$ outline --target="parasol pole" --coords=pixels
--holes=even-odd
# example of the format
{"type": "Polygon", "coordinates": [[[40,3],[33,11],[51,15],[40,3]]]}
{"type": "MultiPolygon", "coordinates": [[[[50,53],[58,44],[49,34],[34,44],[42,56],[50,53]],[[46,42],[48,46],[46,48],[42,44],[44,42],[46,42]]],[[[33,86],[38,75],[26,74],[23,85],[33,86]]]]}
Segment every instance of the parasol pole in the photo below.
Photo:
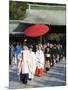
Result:
{"type": "Polygon", "coordinates": [[[42,36],[40,36],[40,43],[42,43],[42,36]]]}
{"type": "Polygon", "coordinates": [[[45,35],[44,37],[44,45],[45,43],[45,35]]]}

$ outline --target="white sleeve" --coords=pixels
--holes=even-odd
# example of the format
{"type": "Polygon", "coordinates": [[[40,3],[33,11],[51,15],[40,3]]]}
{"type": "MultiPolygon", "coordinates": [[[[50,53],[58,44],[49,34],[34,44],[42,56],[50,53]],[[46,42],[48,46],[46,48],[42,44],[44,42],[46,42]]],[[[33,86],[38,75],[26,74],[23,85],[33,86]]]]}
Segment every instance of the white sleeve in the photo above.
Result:
{"type": "Polygon", "coordinates": [[[37,62],[38,60],[38,52],[36,52],[36,58],[35,56],[37,62]]]}
{"type": "Polygon", "coordinates": [[[44,57],[44,53],[42,51],[41,56],[40,62],[43,63],[44,63],[45,58],[44,57]]]}

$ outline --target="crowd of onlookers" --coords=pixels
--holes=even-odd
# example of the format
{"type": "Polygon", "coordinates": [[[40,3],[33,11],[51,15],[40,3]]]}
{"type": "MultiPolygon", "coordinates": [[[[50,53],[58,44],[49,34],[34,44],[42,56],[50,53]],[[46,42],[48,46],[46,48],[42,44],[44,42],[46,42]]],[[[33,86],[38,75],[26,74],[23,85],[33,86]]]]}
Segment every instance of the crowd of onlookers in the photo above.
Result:
{"type": "MultiPolygon", "coordinates": [[[[33,51],[36,52],[38,48],[39,45],[41,46],[41,48],[45,55],[45,58],[47,58],[47,55],[45,54],[49,53],[50,55],[50,62],[55,63],[59,61],[61,61],[59,60],[63,57],[61,56],[66,56],[65,53],[66,53],[65,48],[63,48],[62,44],[59,43],[57,44],[45,43],[45,44],[38,44],[34,46],[32,44],[29,46],[31,46],[33,51]]],[[[9,48],[9,64],[11,64],[14,58],[15,60],[22,49],[23,51],[23,44],[19,43],[14,44],[14,43],[10,45],[9,48]]]]}
{"type": "Polygon", "coordinates": [[[20,78],[23,83],[27,83],[28,77],[29,75],[29,80],[31,80],[35,74],[37,76],[42,76],[43,74],[43,72],[45,72],[49,71],[51,67],[52,67],[57,63],[64,59],[65,55],[65,49],[62,44],[58,43],[59,44],[53,44],[49,43],[41,44],[41,43],[34,46],[32,44],[30,45],[26,43],[21,44],[20,43],[16,44],[11,44],[9,47],[9,63],[11,66],[13,62],[14,63],[17,64],[18,70],[20,77],[20,78]]]}

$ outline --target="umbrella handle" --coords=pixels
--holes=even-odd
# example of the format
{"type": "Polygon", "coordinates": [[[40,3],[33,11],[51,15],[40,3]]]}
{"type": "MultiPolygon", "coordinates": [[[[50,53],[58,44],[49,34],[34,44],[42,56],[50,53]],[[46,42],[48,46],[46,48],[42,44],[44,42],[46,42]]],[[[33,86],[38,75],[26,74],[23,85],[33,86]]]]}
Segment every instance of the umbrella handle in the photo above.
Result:
{"type": "Polygon", "coordinates": [[[42,43],[42,36],[40,36],[40,43],[42,43]]]}

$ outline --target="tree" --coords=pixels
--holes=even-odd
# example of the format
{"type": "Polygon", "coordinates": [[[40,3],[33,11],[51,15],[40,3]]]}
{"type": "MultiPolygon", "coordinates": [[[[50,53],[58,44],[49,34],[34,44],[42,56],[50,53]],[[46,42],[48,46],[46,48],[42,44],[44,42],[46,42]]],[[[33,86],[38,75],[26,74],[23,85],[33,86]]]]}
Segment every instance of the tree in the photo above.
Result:
{"type": "Polygon", "coordinates": [[[64,34],[57,33],[59,34],[55,33],[50,33],[52,34],[48,34],[47,37],[48,40],[56,40],[57,42],[63,39],[64,38],[64,34]]]}
{"type": "Polygon", "coordinates": [[[9,3],[9,19],[12,20],[20,20],[24,18],[25,16],[26,11],[27,7],[27,3],[23,2],[11,1],[9,3]]]}

